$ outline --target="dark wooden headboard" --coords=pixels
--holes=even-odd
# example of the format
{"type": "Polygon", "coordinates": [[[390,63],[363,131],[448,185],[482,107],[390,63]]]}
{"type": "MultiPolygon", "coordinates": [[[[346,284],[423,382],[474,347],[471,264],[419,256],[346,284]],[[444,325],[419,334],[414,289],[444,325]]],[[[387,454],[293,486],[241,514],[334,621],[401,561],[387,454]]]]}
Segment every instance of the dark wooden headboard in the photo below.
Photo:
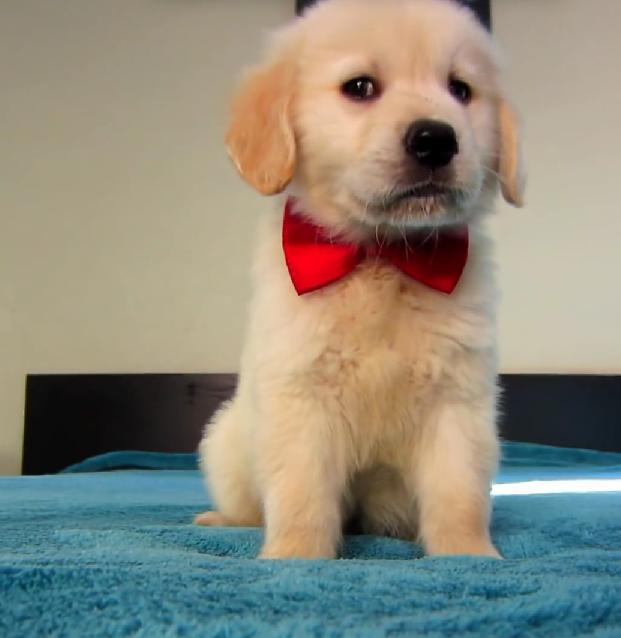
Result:
{"type": "MultiPolygon", "coordinates": [[[[31,375],[27,376],[23,468],[25,474],[52,473],[90,456],[116,450],[137,450],[171,452],[194,452],[205,424],[220,404],[234,393],[237,377],[232,374],[152,374],[62,375],[31,375]]],[[[503,398],[500,431],[505,439],[621,452],[621,376],[575,375],[526,375],[502,375],[503,398]]]]}
{"type": "MultiPolygon", "coordinates": [[[[459,2],[470,7],[488,29],[491,28],[491,0],[456,0],[459,2]]],[[[296,12],[301,13],[306,8],[316,2],[318,0],[296,0],[296,12]]]]}

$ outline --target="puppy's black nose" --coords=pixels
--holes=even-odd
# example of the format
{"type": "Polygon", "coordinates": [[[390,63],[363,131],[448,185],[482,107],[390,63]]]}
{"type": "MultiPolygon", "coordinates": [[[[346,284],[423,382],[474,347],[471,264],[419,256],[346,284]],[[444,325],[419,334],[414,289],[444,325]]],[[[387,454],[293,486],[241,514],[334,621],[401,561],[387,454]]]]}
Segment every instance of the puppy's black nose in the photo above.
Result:
{"type": "Polygon", "coordinates": [[[407,153],[419,163],[424,166],[433,169],[443,167],[449,164],[453,157],[460,152],[455,131],[449,124],[440,121],[428,120],[419,120],[412,123],[407,130],[403,142],[407,153]]]}

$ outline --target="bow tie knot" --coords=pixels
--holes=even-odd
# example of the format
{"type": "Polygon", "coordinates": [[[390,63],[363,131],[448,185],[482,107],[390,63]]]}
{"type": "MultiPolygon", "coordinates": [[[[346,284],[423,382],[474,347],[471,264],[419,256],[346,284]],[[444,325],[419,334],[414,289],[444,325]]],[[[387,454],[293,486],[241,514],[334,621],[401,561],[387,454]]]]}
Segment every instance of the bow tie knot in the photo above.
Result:
{"type": "Polygon", "coordinates": [[[464,269],[468,255],[468,231],[466,226],[439,228],[433,234],[396,243],[360,245],[331,239],[317,226],[293,211],[293,200],[287,200],[284,213],[282,239],[286,263],[295,289],[299,295],[312,292],[344,277],[353,271],[359,263],[368,258],[385,258],[407,276],[433,289],[449,294],[454,290],[464,269]]]}

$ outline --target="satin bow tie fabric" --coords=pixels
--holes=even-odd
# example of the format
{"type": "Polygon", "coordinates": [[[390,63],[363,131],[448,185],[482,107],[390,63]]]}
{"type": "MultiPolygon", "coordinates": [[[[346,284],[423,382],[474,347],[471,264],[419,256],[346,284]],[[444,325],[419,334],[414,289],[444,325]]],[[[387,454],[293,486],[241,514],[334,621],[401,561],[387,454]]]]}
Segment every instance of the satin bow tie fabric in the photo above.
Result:
{"type": "Polygon", "coordinates": [[[440,228],[431,234],[427,229],[418,234],[408,236],[406,240],[391,243],[362,245],[332,239],[326,235],[322,228],[313,224],[304,215],[293,211],[293,201],[288,200],[284,212],[282,239],[285,258],[292,282],[299,296],[324,287],[348,275],[365,259],[384,259],[411,278],[433,289],[449,294],[455,289],[463,271],[468,257],[468,230],[466,226],[440,228]]]}

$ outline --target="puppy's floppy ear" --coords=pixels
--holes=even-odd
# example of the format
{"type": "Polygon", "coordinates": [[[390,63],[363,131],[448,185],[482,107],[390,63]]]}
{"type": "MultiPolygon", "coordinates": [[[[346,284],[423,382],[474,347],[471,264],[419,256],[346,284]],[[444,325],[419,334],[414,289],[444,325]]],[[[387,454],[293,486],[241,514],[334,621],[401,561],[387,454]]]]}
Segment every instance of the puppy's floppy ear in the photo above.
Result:
{"type": "Polygon", "coordinates": [[[521,151],[517,119],[512,107],[502,98],[498,104],[498,112],[499,152],[498,169],[502,194],[507,202],[520,208],[523,204],[523,199],[525,180],[521,151]]]}
{"type": "Polygon", "coordinates": [[[247,75],[233,101],[231,121],[226,138],[227,150],[241,176],[260,193],[269,195],[281,192],[291,180],[295,169],[296,147],[291,117],[294,86],[294,63],[290,57],[281,55],[281,58],[253,70],[247,75]]]}

